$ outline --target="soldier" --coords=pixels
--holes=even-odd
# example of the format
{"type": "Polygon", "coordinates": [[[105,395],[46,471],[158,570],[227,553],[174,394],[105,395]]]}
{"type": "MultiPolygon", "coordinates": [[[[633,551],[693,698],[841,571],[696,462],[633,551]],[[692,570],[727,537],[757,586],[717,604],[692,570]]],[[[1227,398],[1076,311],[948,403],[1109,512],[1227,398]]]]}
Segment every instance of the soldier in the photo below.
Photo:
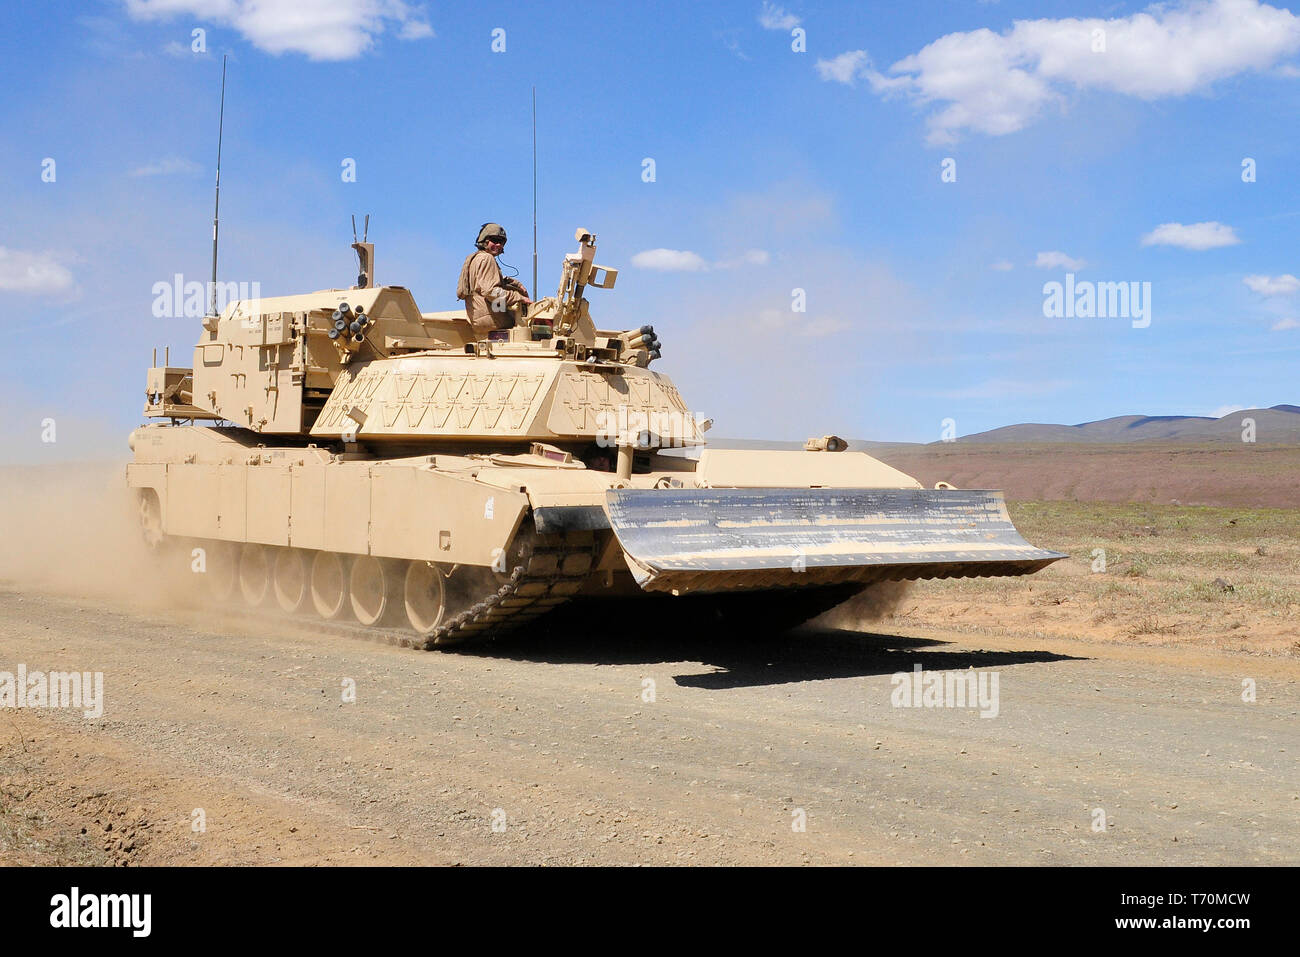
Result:
{"type": "Polygon", "coordinates": [[[525,286],[514,278],[503,277],[495,257],[502,253],[507,240],[505,228],[495,223],[485,223],[481,228],[476,241],[477,250],[466,258],[459,276],[457,296],[465,302],[467,317],[479,338],[486,338],[492,330],[510,328],[516,323],[510,309],[515,306],[528,306],[532,302],[525,286]]]}

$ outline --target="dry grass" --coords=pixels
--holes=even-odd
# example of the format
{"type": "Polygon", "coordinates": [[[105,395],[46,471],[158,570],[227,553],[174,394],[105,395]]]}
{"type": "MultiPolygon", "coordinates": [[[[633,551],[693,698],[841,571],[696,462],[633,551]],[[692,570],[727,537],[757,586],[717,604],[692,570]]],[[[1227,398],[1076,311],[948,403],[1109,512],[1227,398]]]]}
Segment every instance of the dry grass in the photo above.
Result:
{"type": "Polygon", "coordinates": [[[1038,574],[1024,578],[938,581],[919,583],[901,618],[908,623],[1011,634],[1024,633],[1141,643],[1203,644],[1232,650],[1294,655],[1300,652],[1300,509],[1261,509],[1065,502],[1019,502],[1010,505],[1013,520],[1029,542],[1071,555],[1038,574]]]}

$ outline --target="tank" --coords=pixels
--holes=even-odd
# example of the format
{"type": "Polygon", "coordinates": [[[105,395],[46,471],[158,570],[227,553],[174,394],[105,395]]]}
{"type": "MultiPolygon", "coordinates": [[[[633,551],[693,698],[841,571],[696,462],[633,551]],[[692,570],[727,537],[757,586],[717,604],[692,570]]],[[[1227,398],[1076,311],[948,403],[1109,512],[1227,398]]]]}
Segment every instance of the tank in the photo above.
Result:
{"type": "Polygon", "coordinates": [[[784,627],[807,619],[882,581],[1030,574],[1065,556],[1033,547],[1016,532],[999,491],[923,487],[915,479],[825,434],[793,452],[710,448],[704,436],[712,422],[697,420],[668,376],[658,371],[662,347],[653,327],[602,331],[592,319],[587,292],[614,289],[618,270],[595,264],[595,236],[579,228],[576,252],[564,257],[558,292],[502,319],[504,327],[479,338],[462,310],[422,314],[406,287],[374,284],[374,244],[353,243],[362,264],[356,287],[236,302],[204,320],[191,367],[155,366],[148,371],[144,425],[131,433],[128,472],[146,541],[201,556],[202,585],[215,601],[358,623],[412,647],[435,648],[498,636],[567,602],[596,597],[702,605],[716,613],[784,627]]]}

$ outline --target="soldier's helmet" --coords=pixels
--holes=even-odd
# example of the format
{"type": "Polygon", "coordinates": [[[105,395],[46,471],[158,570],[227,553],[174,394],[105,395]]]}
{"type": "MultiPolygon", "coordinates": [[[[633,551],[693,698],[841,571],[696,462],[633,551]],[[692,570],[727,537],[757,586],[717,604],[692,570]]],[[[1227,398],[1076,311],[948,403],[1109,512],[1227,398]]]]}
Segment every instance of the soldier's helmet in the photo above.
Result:
{"type": "Polygon", "coordinates": [[[504,227],[496,223],[489,222],[482,225],[478,234],[476,241],[476,246],[480,249],[484,248],[484,244],[487,239],[496,237],[500,237],[503,244],[506,240],[506,231],[504,227]]]}

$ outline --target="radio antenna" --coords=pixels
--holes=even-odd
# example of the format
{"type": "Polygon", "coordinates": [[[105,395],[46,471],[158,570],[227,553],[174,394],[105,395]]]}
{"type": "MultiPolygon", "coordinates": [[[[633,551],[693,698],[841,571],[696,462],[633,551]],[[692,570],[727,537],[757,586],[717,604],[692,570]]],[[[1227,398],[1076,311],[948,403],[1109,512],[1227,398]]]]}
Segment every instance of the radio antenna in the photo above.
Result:
{"type": "Polygon", "coordinates": [[[217,315],[217,284],[218,240],[220,179],[221,150],[223,134],[224,116],[224,94],[226,82],[226,55],[223,54],[222,82],[219,115],[219,128],[214,210],[212,249],[212,266],[210,291],[210,315],[217,315]]]}
{"type": "Polygon", "coordinates": [[[533,220],[532,282],[531,291],[534,297],[538,296],[537,277],[538,264],[537,253],[537,147],[536,124],[536,89],[533,85],[532,92],[532,118],[533,152],[533,220]]]}

